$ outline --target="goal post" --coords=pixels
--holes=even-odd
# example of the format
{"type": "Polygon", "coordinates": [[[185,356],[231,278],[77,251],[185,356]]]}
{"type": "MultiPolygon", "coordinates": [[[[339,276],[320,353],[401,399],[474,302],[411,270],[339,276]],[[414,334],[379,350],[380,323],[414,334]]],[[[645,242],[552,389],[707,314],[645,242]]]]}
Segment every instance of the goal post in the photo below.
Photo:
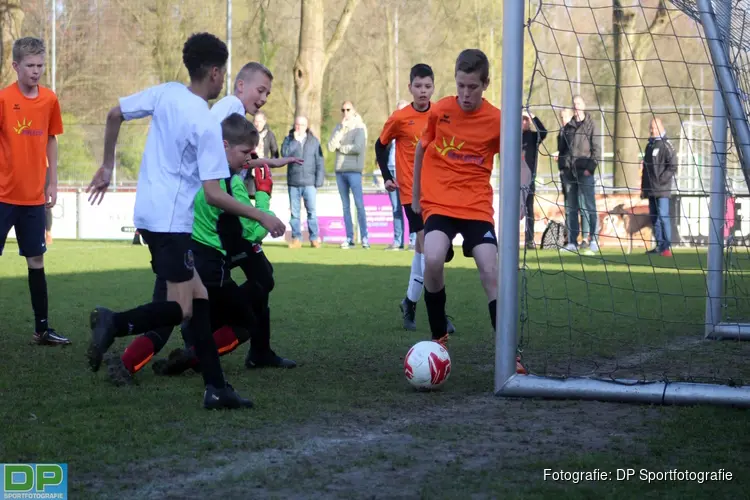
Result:
{"type": "MultiPolygon", "coordinates": [[[[702,404],[727,405],[750,408],[750,386],[672,381],[668,378],[653,380],[575,376],[552,376],[516,374],[516,363],[521,315],[519,303],[519,250],[520,244],[519,223],[521,140],[520,118],[522,110],[523,82],[523,55],[526,1],[504,0],[502,62],[502,116],[498,224],[498,242],[499,258],[497,304],[497,322],[495,336],[495,395],[502,397],[536,397],[556,399],[574,399],[655,404],[702,404]]],[[[711,329],[714,335],[722,329],[721,314],[724,203],[725,193],[724,164],[726,152],[727,115],[722,98],[728,87],[717,84],[712,131],[714,144],[713,167],[711,173],[710,213],[711,223],[708,270],[706,277],[707,294],[706,303],[707,334],[711,329]]],[[[749,146],[750,142],[743,144],[737,127],[732,125],[736,147],[749,146]]],[[[733,120],[748,122],[736,115],[739,101],[735,101],[728,116],[733,120]]],[[[750,156],[740,154],[745,163],[750,156]]]]}

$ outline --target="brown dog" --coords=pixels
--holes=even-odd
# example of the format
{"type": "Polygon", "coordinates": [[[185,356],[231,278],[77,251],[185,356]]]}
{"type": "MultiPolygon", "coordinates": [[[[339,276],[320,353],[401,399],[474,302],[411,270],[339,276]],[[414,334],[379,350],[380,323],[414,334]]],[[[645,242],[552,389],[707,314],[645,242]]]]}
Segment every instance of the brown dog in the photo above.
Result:
{"type": "Polygon", "coordinates": [[[609,212],[613,223],[619,222],[618,227],[618,234],[620,234],[619,228],[621,227],[628,240],[627,255],[632,253],[634,235],[638,234],[643,241],[651,241],[653,231],[653,227],[648,206],[640,205],[629,208],[625,208],[624,204],[619,204],[609,212]],[[645,236],[649,236],[645,239],[642,229],[649,229],[652,233],[645,236]]]}

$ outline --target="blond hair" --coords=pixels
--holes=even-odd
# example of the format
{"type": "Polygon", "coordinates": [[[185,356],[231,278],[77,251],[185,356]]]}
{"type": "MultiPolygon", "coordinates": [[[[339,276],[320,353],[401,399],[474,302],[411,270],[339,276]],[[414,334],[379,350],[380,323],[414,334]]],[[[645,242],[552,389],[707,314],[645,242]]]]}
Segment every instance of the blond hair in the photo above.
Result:
{"type": "Polygon", "coordinates": [[[16,40],[13,45],[12,52],[13,62],[20,63],[25,57],[29,56],[44,55],[46,52],[45,44],[41,39],[33,37],[25,37],[16,40]]]}

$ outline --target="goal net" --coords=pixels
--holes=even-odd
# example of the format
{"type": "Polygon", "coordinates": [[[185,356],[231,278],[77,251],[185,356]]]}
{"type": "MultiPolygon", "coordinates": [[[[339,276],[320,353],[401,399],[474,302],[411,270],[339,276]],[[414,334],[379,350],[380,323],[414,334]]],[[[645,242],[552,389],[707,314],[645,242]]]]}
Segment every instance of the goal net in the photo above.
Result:
{"type": "MultiPolygon", "coordinates": [[[[750,332],[742,322],[750,320],[750,253],[748,247],[750,195],[748,191],[750,88],[749,67],[750,35],[749,1],[543,0],[526,2],[524,43],[532,46],[535,59],[522,93],[523,109],[541,121],[548,134],[540,144],[534,195],[526,221],[521,222],[520,286],[517,331],[499,332],[497,347],[508,346],[508,335],[514,337],[529,375],[511,376],[509,355],[498,352],[496,387],[499,394],[669,402],[702,402],[750,404],[750,378],[750,344],[740,341],[750,332]],[[675,176],[659,172],[662,192],[654,198],[641,188],[645,166],[668,146],[674,151],[675,176]],[[649,147],[650,137],[662,131],[666,137],[649,147]],[[590,177],[579,167],[588,163],[597,165],[590,177]],[[652,134],[653,121],[661,126],[652,134]],[[592,134],[588,142],[578,136],[592,134]]],[[[511,2],[506,2],[505,16],[513,16],[511,2]]],[[[514,107],[503,101],[504,115],[514,107]]],[[[514,285],[500,282],[501,291],[514,285]]]]}

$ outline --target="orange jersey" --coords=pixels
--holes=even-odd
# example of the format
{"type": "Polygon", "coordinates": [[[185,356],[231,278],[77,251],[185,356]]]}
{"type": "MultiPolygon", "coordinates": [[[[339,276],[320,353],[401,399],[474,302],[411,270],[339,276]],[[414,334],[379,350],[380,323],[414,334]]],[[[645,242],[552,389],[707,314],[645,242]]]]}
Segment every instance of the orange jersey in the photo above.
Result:
{"type": "Polygon", "coordinates": [[[500,110],[484,99],[478,110],[468,113],[461,109],[454,95],[442,99],[432,106],[426,129],[421,138],[421,144],[425,151],[421,176],[421,203],[424,221],[433,213],[461,219],[488,221],[494,225],[493,190],[490,183],[494,155],[500,152],[500,110]]]}
{"type": "Polygon", "coordinates": [[[60,107],[55,93],[40,85],[38,96],[34,98],[24,97],[16,82],[0,91],[0,202],[18,205],[40,205],[46,203],[44,191],[46,181],[47,161],[46,149],[49,137],[63,134],[63,127],[60,107]]]}
{"type": "Polygon", "coordinates": [[[412,197],[414,160],[416,148],[421,134],[425,128],[429,115],[430,108],[421,112],[416,110],[412,104],[393,113],[386,122],[380,137],[381,144],[388,145],[392,140],[396,139],[396,179],[398,183],[401,203],[407,205],[411,203],[412,197]]]}

